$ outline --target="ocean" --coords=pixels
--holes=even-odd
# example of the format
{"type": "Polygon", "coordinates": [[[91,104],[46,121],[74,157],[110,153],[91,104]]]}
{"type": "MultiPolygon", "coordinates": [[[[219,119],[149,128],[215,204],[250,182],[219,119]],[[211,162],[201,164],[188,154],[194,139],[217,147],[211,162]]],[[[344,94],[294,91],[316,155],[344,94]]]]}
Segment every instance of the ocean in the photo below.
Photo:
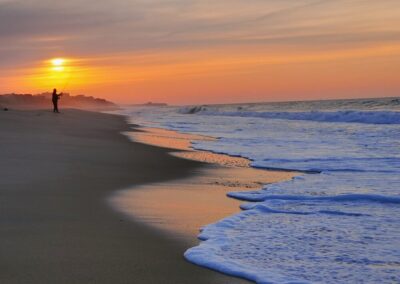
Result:
{"type": "Polygon", "coordinates": [[[229,197],[243,200],[242,212],[204,227],[199,236],[201,244],[186,251],[185,258],[196,264],[261,283],[400,283],[400,98],[395,98],[320,101],[164,107],[130,107],[121,112],[131,117],[132,122],[148,127],[161,127],[185,133],[199,134],[219,138],[211,141],[193,141],[192,148],[248,158],[252,167],[267,169],[292,170],[301,172],[294,180],[268,185],[257,191],[230,192],[229,197]]]}

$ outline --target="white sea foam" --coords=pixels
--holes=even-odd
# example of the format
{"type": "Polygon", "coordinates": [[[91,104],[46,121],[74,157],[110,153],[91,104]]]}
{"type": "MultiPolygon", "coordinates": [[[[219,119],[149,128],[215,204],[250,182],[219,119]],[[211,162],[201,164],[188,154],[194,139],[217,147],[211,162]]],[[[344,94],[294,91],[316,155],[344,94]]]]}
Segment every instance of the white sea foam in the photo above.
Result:
{"type": "Polygon", "coordinates": [[[269,185],[258,191],[229,193],[230,197],[248,201],[241,206],[244,211],[203,228],[200,245],[187,251],[184,256],[194,263],[226,273],[265,283],[400,283],[400,100],[393,99],[285,103],[279,104],[257,104],[176,108],[161,108],[149,111],[144,108],[127,109],[135,123],[218,137],[216,141],[194,141],[193,148],[246,157],[252,160],[252,166],[262,168],[293,169],[305,172],[291,181],[269,185]]]}
{"type": "Polygon", "coordinates": [[[266,211],[265,203],[214,224],[206,226],[199,237],[204,241],[198,246],[190,249],[185,253],[185,257],[194,263],[261,283],[398,283],[400,266],[398,246],[400,230],[395,215],[400,213],[398,205],[385,207],[376,203],[360,203],[334,204],[327,202],[317,205],[313,202],[303,202],[271,200],[266,211]],[[364,210],[369,214],[359,214],[364,210]],[[325,208],[323,211],[316,208],[325,208]]]}

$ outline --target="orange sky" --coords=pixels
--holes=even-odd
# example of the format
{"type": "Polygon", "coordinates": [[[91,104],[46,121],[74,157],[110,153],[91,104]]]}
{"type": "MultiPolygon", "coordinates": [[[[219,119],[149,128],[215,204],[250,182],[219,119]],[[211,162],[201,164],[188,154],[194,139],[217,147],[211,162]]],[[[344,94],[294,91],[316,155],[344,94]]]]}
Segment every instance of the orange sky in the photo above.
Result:
{"type": "Polygon", "coordinates": [[[173,104],[247,102],[314,99],[399,96],[400,86],[400,0],[328,0],[324,1],[300,0],[238,0],[212,1],[176,0],[172,1],[154,0],[92,0],[82,1],[72,0],[67,3],[55,3],[49,0],[0,0],[0,93],[16,92],[33,93],[48,91],[55,87],[66,92],[99,96],[119,103],[166,102],[173,104]],[[53,66],[51,58],[65,58],[61,67],[53,66]]]}

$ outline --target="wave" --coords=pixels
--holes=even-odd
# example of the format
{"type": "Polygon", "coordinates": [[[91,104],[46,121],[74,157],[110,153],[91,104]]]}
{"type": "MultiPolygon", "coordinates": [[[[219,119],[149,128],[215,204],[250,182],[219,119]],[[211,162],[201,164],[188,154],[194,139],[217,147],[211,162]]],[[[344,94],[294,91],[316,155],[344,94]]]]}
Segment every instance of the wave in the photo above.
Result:
{"type": "MultiPolygon", "coordinates": [[[[198,238],[203,241],[197,246],[189,249],[183,254],[190,262],[228,274],[261,283],[336,283],[343,278],[337,274],[345,275],[347,283],[385,283],[398,282],[398,266],[398,252],[395,248],[399,241],[397,227],[399,206],[385,206],[379,202],[372,205],[366,203],[354,204],[347,202],[346,206],[337,206],[315,203],[305,203],[300,196],[293,202],[276,202],[249,204],[249,209],[204,227],[198,238]]],[[[339,198],[327,197],[336,200],[386,200],[386,196],[348,195],[339,198]]],[[[391,201],[400,202],[400,197],[394,197],[391,201]]]]}
{"type": "Polygon", "coordinates": [[[355,217],[366,216],[370,216],[367,214],[357,213],[345,212],[337,210],[328,210],[306,211],[286,210],[282,210],[274,209],[264,204],[260,204],[246,203],[248,204],[243,204],[239,207],[243,210],[248,210],[252,209],[255,210],[259,210],[265,213],[276,214],[285,214],[304,215],[319,214],[323,214],[341,216],[348,216],[355,217]]]}
{"type": "MultiPolygon", "coordinates": [[[[226,195],[233,198],[246,201],[257,202],[269,200],[302,201],[321,201],[344,202],[374,202],[390,204],[400,204],[400,196],[388,196],[369,194],[345,194],[334,196],[315,196],[293,195],[271,195],[262,192],[266,190],[262,190],[260,191],[231,192],[226,195]]],[[[250,207],[242,207],[242,209],[250,209],[250,207]]]]}
{"type": "MultiPolygon", "coordinates": [[[[219,138],[212,141],[196,141],[192,146],[196,149],[249,158],[252,167],[266,169],[292,169],[307,173],[286,181],[265,185],[260,191],[231,193],[227,195],[247,202],[240,206],[244,211],[202,228],[199,246],[190,249],[184,254],[187,259],[196,264],[261,283],[336,283],[341,280],[348,283],[400,283],[399,249],[400,200],[399,187],[400,155],[399,151],[400,117],[400,99],[388,99],[383,102],[372,99],[360,101],[307,102],[276,104],[206,105],[196,107],[163,109],[161,113],[150,111],[146,119],[157,121],[157,126],[219,138]]],[[[138,122],[142,114],[133,121],[138,122]]]]}
{"type": "Polygon", "coordinates": [[[394,111],[360,111],[354,110],[332,111],[317,111],[295,112],[278,112],[244,111],[224,111],[223,109],[209,108],[202,106],[197,106],[195,107],[179,109],[179,113],[184,114],[197,114],[208,115],[225,116],[248,117],[271,119],[300,120],[322,122],[360,123],[371,124],[400,124],[400,112],[394,111]]]}

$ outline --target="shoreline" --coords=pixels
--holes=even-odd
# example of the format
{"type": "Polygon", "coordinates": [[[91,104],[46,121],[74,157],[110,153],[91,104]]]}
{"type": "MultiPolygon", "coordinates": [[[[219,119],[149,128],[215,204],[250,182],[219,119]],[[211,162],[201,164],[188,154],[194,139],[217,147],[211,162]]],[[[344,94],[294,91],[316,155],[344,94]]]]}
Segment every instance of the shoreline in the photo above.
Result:
{"type": "Polygon", "coordinates": [[[0,168],[3,174],[0,180],[1,208],[0,247],[2,254],[0,261],[0,281],[7,283],[125,283],[129,282],[148,283],[246,283],[241,280],[195,266],[184,260],[183,253],[187,248],[180,240],[168,238],[158,231],[138,222],[133,221],[108,206],[105,199],[116,190],[157,181],[161,182],[192,175],[195,170],[201,167],[202,163],[177,158],[169,155],[165,149],[132,142],[118,132],[129,130],[129,125],[120,116],[70,109],[56,115],[46,110],[1,112],[0,117],[0,168]]]}
{"type": "Polygon", "coordinates": [[[250,160],[241,157],[237,157],[205,151],[193,149],[192,144],[193,140],[215,140],[211,137],[184,133],[160,128],[151,128],[134,125],[132,131],[124,133],[132,141],[157,146],[167,150],[170,155],[186,160],[200,162],[202,166],[196,169],[194,173],[188,176],[159,183],[152,183],[125,189],[115,192],[110,198],[110,204],[117,210],[121,211],[132,219],[144,223],[161,231],[173,238],[178,238],[187,243],[188,248],[196,246],[201,242],[199,238],[202,228],[209,225],[241,212],[240,206],[244,201],[227,196],[229,192],[260,190],[265,185],[292,179],[301,173],[293,171],[278,171],[259,169],[250,166],[250,160]]]}

